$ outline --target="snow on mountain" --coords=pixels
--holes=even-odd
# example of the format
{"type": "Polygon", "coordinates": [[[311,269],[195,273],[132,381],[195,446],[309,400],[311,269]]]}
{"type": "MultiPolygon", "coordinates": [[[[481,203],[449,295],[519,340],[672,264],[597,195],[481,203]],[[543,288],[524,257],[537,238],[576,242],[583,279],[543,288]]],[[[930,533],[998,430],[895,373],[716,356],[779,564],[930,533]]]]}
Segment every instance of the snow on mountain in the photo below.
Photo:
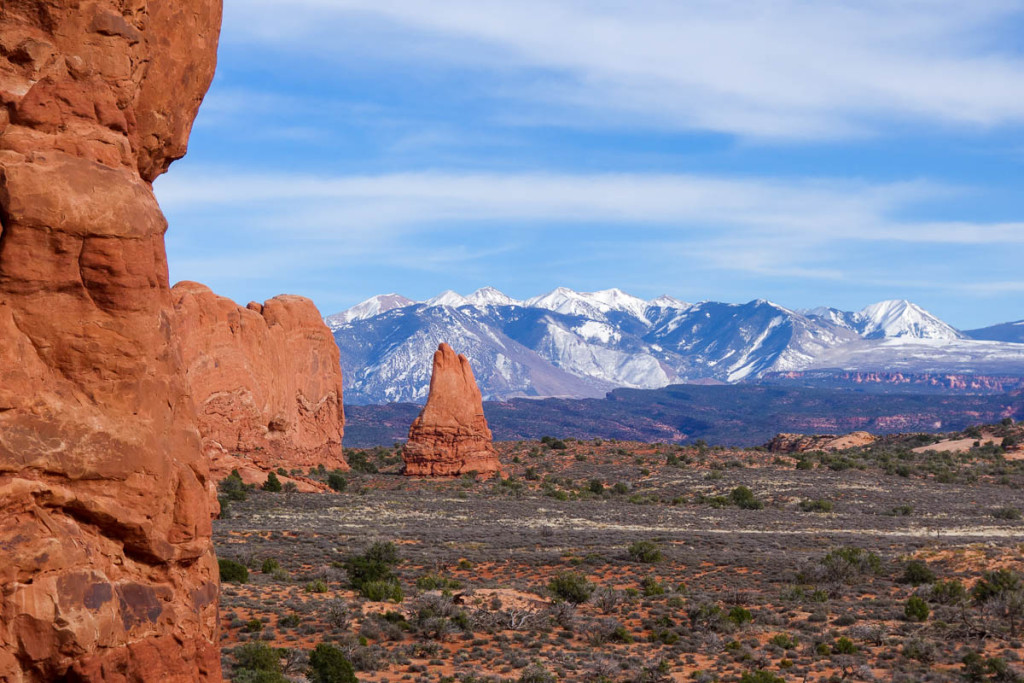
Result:
{"type": "Polygon", "coordinates": [[[870,305],[854,315],[854,319],[860,326],[858,330],[863,337],[870,339],[907,337],[921,339],[955,340],[965,338],[960,332],[918,306],[906,300],[889,300],[870,305]]]}
{"type": "Polygon", "coordinates": [[[378,296],[328,320],[341,350],[348,402],[421,401],[426,397],[433,350],[443,340],[471,359],[484,396],[494,399],[522,396],[592,397],[616,387],[657,388],[676,382],[753,382],[767,373],[834,368],[873,370],[947,368],[970,372],[971,363],[1024,376],[1024,352],[1019,344],[968,341],[952,327],[908,301],[880,302],[855,313],[822,307],[798,312],[761,299],[742,304],[711,302],[689,304],[664,295],[648,302],[615,289],[586,293],[563,288],[521,302],[487,286],[464,298],[451,290],[419,304],[397,295],[378,296]]]}
{"type": "Polygon", "coordinates": [[[472,305],[469,299],[460,295],[452,290],[446,290],[446,291],[424,302],[428,307],[443,306],[456,308],[468,305],[472,305]]]}
{"type": "Polygon", "coordinates": [[[416,302],[403,296],[392,293],[372,297],[343,312],[329,316],[324,320],[332,330],[343,324],[355,321],[374,317],[391,310],[416,304],[416,302]]]}
{"type": "Polygon", "coordinates": [[[521,305],[521,302],[510,297],[492,287],[482,287],[466,298],[466,301],[470,304],[477,307],[496,306],[504,306],[521,305]]]}

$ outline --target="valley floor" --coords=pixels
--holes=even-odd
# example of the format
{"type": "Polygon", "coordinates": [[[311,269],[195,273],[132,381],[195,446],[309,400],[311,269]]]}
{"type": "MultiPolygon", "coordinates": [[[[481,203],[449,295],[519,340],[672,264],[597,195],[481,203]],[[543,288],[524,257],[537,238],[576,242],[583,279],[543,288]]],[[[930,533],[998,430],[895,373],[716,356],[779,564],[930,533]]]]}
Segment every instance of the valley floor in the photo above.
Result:
{"type": "Polygon", "coordinates": [[[1023,465],[987,451],[953,455],[891,453],[779,456],[759,451],[731,451],[619,442],[548,441],[500,444],[508,481],[418,480],[400,477],[396,453],[382,449],[349,456],[356,468],[380,472],[351,473],[345,492],[332,494],[252,493],[215,524],[217,552],[251,568],[249,583],[224,583],[222,600],[225,671],[247,676],[236,655],[241,644],[262,642],[292,650],[278,663],[293,680],[304,680],[305,652],[324,641],[344,649],[360,681],[714,681],[805,681],[848,680],[920,681],[1017,680],[1024,667],[1020,630],[1024,607],[1018,573],[1024,572],[1023,465]],[[400,562],[393,568],[405,599],[372,602],[351,588],[344,561],[379,541],[394,543],[400,562]]]}

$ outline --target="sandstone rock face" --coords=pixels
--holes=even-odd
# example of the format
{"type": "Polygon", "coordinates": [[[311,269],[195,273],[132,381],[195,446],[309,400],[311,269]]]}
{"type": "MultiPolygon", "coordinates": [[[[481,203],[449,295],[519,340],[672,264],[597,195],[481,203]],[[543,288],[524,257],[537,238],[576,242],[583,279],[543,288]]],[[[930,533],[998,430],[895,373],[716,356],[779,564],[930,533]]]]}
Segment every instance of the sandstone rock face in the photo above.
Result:
{"type": "Polygon", "coordinates": [[[482,397],[468,360],[462,355],[457,356],[449,345],[442,343],[434,356],[429,395],[426,405],[411,427],[408,441],[403,450],[406,476],[456,476],[471,472],[483,475],[500,474],[500,465],[492,444],[492,435],[487,425],[482,406],[482,397]]]}
{"type": "Polygon", "coordinates": [[[775,453],[801,453],[818,450],[823,451],[836,451],[869,445],[878,439],[874,435],[863,431],[856,431],[842,436],[830,435],[808,435],[779,433],[768,445],[768,451],[775,453]]]}
{"type": "Polygon", "coordinates": [[[187,385],[197,408],[203,449],[211,461],[214,479],[221,478],[237,467],[267,471],[297,467],[305,469],[322,464],[329,469],[348,469],[342,454],[343,425],[342,382],[338,347],[313,302],[300,296],[278,296],[262,304],[252,303],[244,308],[196,283],[182,282],[171,289],[175,311],[173,329],[186,369],[187,385]]]}
{"type": "Polygon", "coordinates": [[[221,13],[220,0],[4,0],[0,5],[0,588],[0,681],[220,681],[217,617],[218,579],[206,492],[208,474],[171,329],[172,311],[163,240],[166,225],[149,183],[185,152],[190,126],[213,75],[221,13]]]}

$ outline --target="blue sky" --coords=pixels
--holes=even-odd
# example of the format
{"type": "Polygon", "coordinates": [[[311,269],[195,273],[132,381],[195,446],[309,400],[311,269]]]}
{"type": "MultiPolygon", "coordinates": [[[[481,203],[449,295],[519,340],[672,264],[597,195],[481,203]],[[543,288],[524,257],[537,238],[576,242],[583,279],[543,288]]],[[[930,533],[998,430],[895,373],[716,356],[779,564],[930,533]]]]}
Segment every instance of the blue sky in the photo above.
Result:
{"type": "Polygon", "coordinates": [[[783,0],[226,0],[218,74],[193,131],[189,154],[155,185],[171,226],[167,239],[172,280],[197,279],[242,303],[286,292],[310,296],[327,315],[379,293],[395,291],[420,300],[450,288],[465,294],[488,284],[522,299],[564,285],[584,291],[617,287],[647,299],[665,293],[687,300],[745,301],[765,297],[792,308],[828,305],[854,310],[881,299],[908,298],[963,329],[1024,317],[1024,0],[869,0],[822,2],[783,0]]]}

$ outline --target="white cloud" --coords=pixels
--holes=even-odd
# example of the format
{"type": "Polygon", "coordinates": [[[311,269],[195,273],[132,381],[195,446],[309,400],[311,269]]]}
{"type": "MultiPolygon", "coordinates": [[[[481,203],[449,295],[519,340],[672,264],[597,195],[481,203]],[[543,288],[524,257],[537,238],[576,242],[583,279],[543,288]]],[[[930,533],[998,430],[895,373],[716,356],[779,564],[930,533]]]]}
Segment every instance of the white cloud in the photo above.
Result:
{"type": "Polygon", "coordinates": [[[557,0],[228,0],[226,38],[338,59],[357,70],[360,60],[384,60],[417,68],[432,64],[486,73],[492,96],[548,106],[534,116],[560,116],[552,107],[591,114],[579,123],[606,122],[725,132],[757,138],[814,139],[875,134],[894,122],[986,127],[1024,122],[1024,62],[1017,49],[1015,32],[1002,29],[1024,21],[1024,3],[1016,0],[851,0],[812,3],[801,0],[632,0],[628,1],[557,0]]]}

